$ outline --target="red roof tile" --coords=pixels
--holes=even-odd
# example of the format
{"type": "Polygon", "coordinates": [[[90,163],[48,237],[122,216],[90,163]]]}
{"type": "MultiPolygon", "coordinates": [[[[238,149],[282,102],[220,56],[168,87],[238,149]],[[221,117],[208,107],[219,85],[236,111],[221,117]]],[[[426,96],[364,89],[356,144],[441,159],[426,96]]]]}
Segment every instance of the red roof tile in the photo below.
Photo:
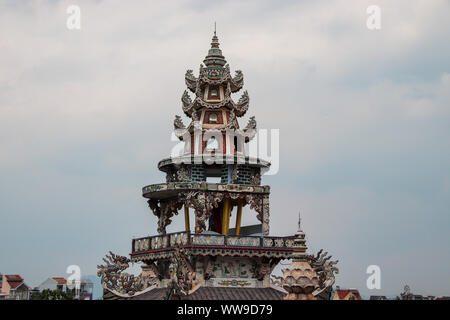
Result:
{"type": "Polygon", "coordinates": [[[339,299],[343,299],[348,295],[349,291],[350,290],[336,290],[337,293],[339,297],[339,299]]]}
{"type": "Polygon", "coordinates": [[[59,284],[66,284],[66,282],[67,282],[65,278],[61,277],[53,277],[52,279],[56,281],[58,285],[59,284]]]}
{"type": "Polygon", "coordinates": [[[11,289],[14,289],[21,285],[24,281],[23,277],[19,275],[4,275],[5,278],[9,285],[11,289]]]}
{"type": "Polygon", "coordinates": [[[22,281],[24,280],[22,276],[18,275],[5,275],[5,276],[8,282],[9,281],[22,281]]]}
{"type": "Polygon", "coordinates": [[[360,294],[359,294],[358,290],[354,289],[337,289],[336,291],[338,295],[341,300],[345,298],[349,293],[353,293],[357,298],[360,298],[360,294]]]}
{"type": "Polygon", "coordinates": [[[10,281],[12,282],[8,282],[10,286],[11,289],[15,289],[16,288],[22,284],[23,284],[23,281],[10,281]]]}

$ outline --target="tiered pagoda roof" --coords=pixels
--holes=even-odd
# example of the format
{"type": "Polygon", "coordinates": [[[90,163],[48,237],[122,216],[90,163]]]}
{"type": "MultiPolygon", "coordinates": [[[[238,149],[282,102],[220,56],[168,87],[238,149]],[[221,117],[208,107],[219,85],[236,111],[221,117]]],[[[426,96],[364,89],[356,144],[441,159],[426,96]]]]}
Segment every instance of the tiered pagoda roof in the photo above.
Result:
{"type": "Polygon", "coordinates": [[[303,231],[294,236],[276,237],[269,235],[270,206],[269,201],[270,187],[261,183],[261,177],[271,164],[259,158],[246,155],[244,145],[256,135],[256,120],[252,116],[245,128],[240,129],[238,118],[245,115],[249,107],[249,96],[246,90],[236,103],[230,95],[241,90],[244,83],[242,71],[236,71],[233,77],[220,47],[218,38],[215,31],[210,47],[196,78],[191,70],[186,71],[185,80],[188,89],[182,95],[182,111],[190,120],[190,125],[184,126],[181,116],[175,116],[174,127],[176,136],[185,143],[182,155],[161,160],[157,167],[166,174],[166,182],[148,185],[142,189],[142,194],[157,219],[157,235],[141,237],[132,240],[130,258],[110,253],[105,260],[106,264],[98,267],[105,291],[105,298],[118,298],[157,299],[161,298],[196,299],[208,297],[214,299],[280,298],[288,295],[297,299],[297,292],[291,285],[304,280],[299,274],[311,273],[309,278],[312,282],[306,293],[311,300],[331,283],[326,281],[333,273],[328,264],[326,255],[307,256],[303,231]],[[271,277],[271,273],[280,260],[292,258],[295,263],[285,274],[284,280],[277,284],[271,277]],[[180,212],[184,213],[184,230],[172,233],[165,232],[167,227],[180,212]],[[256,213],[257,224],[241,226],[244,206],[256,213]],[[142,274],[137,278],[122,272],[132,262],[142,262],[142,274]],[[231,214],[234,209],[235,227],[231,229],[231,214]],[[193,214],[194,224],[191,229],[190,221],[193,214]]]}

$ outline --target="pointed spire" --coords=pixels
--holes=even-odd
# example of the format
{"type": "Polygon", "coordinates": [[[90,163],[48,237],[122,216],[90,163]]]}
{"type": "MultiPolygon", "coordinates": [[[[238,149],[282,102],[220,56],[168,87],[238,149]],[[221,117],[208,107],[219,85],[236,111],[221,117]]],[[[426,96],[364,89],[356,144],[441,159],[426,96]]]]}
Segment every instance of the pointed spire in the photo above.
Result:
{"type": "Polygon", "coordinates": [[[304,238],[305,234],[302,229],[301,226],[301,214],[299,210],[298,221],[298,229],[296,233],[296,236],[299,237],[304,238]]]}
{"type": "Polygon", "coordinates": [[[205,58],[203,62],[207,67],[211,66],[216,67],[223,67],[226,63],[225,57],[222,55],[222,51],[219,47],[220,44],[216,33],[216,24],[215,22],[214,30],[214,34],[212,38],[211,47],[208,52],[208,54],[205,58]]]}
{"type": "Polygon", "coordinates": [[[307,247],[306,245],[305,234],[302,229],[301,226],[301,215],[299,211],[298,224],[298,229],[295,235],[294,244],[294,251],[293,256],[294,260],[298,261],[302,260],[303,261],[306,257],[306,251],[307,247]]]}

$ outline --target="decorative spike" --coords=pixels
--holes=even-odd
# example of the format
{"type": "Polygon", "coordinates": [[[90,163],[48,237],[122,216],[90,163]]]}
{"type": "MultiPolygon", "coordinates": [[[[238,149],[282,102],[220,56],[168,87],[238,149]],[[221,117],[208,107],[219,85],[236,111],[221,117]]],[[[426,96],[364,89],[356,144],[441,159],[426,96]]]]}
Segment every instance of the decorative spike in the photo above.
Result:
{"type": "Polygon", "coordinates": [[[220,44],[215,30],[212,38],[211,47],[208,52],[208,54],[205,58],[203,62],[207,67],[211,66],[212,67],[223,67],[226,63],[226,61],[219,46],[220,44]]]}

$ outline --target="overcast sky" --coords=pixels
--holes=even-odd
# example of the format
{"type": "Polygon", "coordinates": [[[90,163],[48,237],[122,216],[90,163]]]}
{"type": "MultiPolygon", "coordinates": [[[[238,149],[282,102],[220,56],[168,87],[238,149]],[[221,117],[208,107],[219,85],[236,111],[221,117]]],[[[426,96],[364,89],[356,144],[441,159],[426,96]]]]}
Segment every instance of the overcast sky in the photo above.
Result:
{"type": "MultiPolygon", "coordinates": [[[[296,231],[297,212],[301,209],[310,252],[323,248],[340,260],[337,286],[358,288],[362,294],[398,295],[407,283],[416,294],[450,295],[450,142],[450,3],[443,0],[373,1],[255,1],[0,1],[0,273],[21,273],[28,284],[35,286],[50,276],[64,276],[67,265],[78,264],[84,274],[95,274],[97,265],[109,250],[124,255],[129,254],[132,237],[156,234],[156,220],[141,195],[142,186],[165,180],[156,167],[159,160],[168,156],[174,143],[170,140],[174,116],[182,114],[180,97],[185,89],[184,76],[186,69],[193,69],[195,75],[209,47],[215,20],[222,50],[232,70],[242,69],[250,99],[250,109],[241,124],[254,114],[259,128],[280,129],[280,169],[277,175],[264,177],[263,183],[271,185],[271,234],[290,235],[296,231]],[[366,7],[375,3],[381,7],[381,30],[368,30],[366,7]],[[81,30],[68,30],[66,9],[71,3],[81,7],[81,30]],[[366,268],[373,263],[381,268],[381,290],[368,290],[366,268]]],[[[183,225],[183,217],[176,217],[168,231],[179,231],[183,225]]],[[[255,223],[255,214],[247,211],[243,222],[255,223]]]]}

